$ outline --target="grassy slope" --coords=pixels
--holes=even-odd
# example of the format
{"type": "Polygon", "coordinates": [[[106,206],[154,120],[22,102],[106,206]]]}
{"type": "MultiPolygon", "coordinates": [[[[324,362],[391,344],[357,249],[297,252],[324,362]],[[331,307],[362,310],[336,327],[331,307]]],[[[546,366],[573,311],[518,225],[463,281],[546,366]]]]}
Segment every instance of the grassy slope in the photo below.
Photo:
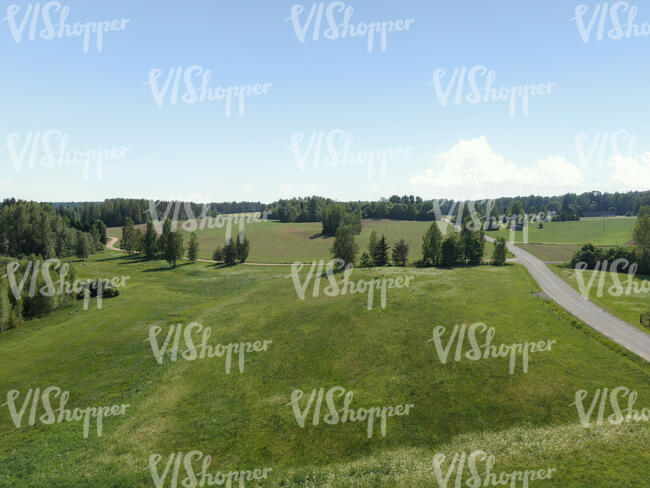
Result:
{"type": "MultiPolygon", "coordinates": [[[[290,263],[296,261],[309,262],[322,259],[330,260],[330,250],[335,238],[319,236],[322,229],[321,223],[283,223],[276,221],[245,224],[245,232],[251,243],[251,252],[247,261],[266,263],[290,263]]],[[[360,250],[359,256],[366,249],[371,232],[375,230],[380,236],[384,233],[390,246],[403,237],[409,245],[409,260],[415,260],[421,258],[422,237],[432,222],[383,220],[364,220],[362,233],[355,238],[360,250]]],[[[197,230],[200,248],[199,258],[210,259],[215,248],[224,244],[226,229],[223,228],[197,230]]],[[[121,228],[111,228],[107,230],[109,236],[121,238],[121,228]]],[[[485,254],[487,260],[492,258],[493,248],[490,243],[486,243],[485,254]]],[[[232,235],[237,235],[239,226],[234,224],[232,228],[232,235]]],[[[186,235],[185,242],[189,241],[186,235]]]]}
{"type": "MultiPolygon", "coordinates": [[[[105,301],[103,310],[68,309],[0,335],[0,391],[57,385],[71,391],[71,407],[130,402],[127,417],[105,419],[104,437],[84,440],[78,423],[15,429],[4,406],[0,412],[0,486],[119,487],[153,486],[146,467],[149,454],[198,449],[215,457],[210,470],[273,466],[272,486],[324,486],[432,486],[429,467],[434,454],[481,448],[497,455],[496,471],[553,466],[557,472],[543,487],[639,487],[647,480],[649,424],[581,428],[575,408],[570,406],[575,390],[625,385],[639,392],[638,407],[650,404],[650,367],[633,360],[588,329],[577,326],[530,293],[537,288],[522,267],[405,270],[417,278],[410,289],[388,290],[388,308],[365,310],[365,295],[299,300],[285,270],[242,267],[223,269],[200,263],[167,270],[163,262],[143,263],[116,253],[102,253],[81,266],[80,276],[127,274],[132,278],[120,297],[105,301]],[[224,375],[222,359],[157,364],[145,339],[150,324],[166,325],[196,320],[214,329],[210,343],[273,339],[269,352],[249,355],[244,374],[224,375]],[[508,374],[507,359],[440,364],[429,340],[433,326],[480,321],[497,327],[496,343],[557,339],[552,352],[533,355],[529,373],[508,374]],[[389,419],[388,437],[367,439],[362,423],[299,428],[287,403],[293,388],[309,389],[339,385],[355,392],[353,406],[376,406],[415,403],[411,416],[389,419]]],[[[400,273],[403,269],[356,270],[353,279],[400,273]]]]}
{"type": "MultiPolygon", "coordinates": [[[[650,280],[650,277],[634,277],[633,282],[638,283],[638,289],[641,293],[634,293],[633,287],[630,294],[625,294],[628,284],[628,276],[625,272],[617,274],[624,292],[621,296],[616,297],[607,291],[614,286],[613,291],[617,291],[612,274],[608,272],[603,274],[604,278],[602,290],[602,296],[598,296],[599,282],[601,276],[594,277],[594,283],[589,294],[589,300],[621,319],[636,327],[650,334],[649,329],[640,325],[639,320],[641,312],[650,312],[650,284],[646,283],[645,287],[642,287],[642,280],[650,280]],[[642,290],[647,290],[644,294],[642,290]]],[[[551,266],[551,269],[573,287],[576,291],[581,292],[575,274],[575,270],[561,266],[551,266]]],[[[583,272],[585,286],[588,282],[595,271],[587,270],[583,272]]]]}

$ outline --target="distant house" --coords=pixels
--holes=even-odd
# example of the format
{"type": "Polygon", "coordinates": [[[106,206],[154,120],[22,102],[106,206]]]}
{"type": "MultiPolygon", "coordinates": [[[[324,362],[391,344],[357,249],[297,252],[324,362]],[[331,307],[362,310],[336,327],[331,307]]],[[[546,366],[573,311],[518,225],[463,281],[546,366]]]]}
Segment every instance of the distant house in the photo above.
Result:
{"type": "Polygon", "coordinates": [[[500,229],[499,225],[493,220],[491,218],[486,229],[488,231],[497,231],[500,229]]]}

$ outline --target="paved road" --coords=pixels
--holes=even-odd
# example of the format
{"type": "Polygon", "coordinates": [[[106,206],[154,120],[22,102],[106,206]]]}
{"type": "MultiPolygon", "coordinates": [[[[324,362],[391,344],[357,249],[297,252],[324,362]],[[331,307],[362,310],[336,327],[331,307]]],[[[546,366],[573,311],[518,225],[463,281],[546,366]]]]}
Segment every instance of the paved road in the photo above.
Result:
{"type": "MultiPolygon", "coordinates": [[[[545,263],[526,251],[508,243],[509,250],[516,256],[519,263],[523,264],[538,283],[544,292],[567,311],[581,320],[592,328],[648,361],[650,361],[650,335],[613,316],[585,298],[549,269],[545,263]]],[[[494,239],[486,237],[486,239],[493,242],[494,239]]]]}

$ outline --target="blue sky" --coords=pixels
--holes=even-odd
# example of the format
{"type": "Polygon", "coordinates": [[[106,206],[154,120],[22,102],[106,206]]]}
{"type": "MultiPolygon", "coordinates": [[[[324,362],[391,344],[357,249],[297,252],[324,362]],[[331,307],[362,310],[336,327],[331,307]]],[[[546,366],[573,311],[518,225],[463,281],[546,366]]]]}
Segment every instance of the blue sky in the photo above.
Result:
{"type": "MultiPolygon", "coordinates": [[[[373,199],[394,194],[414,194],[429,198],[483,198],[535,193],[556,194],[568,191],[649,189],[650,185],[649,94],[650,36],[611,38],[605,34],[614,26],[611,11],[606,12],[603,40],[596,39],[601,3],[588,1],[581,19],[587,27],[595,12],[593,32],[585,43],[574,18],[580,2],[366,1],[321,3],[334,10],[336,24],[344,22],[339,6],[352,7],[351,24],[413,19],[407,30],[387,32],[385,52],[376,40],[369,54],[366,37],[326,39],[327,16],[323,15],[317,41],[313,39],[319,3],[272,1],[191,1],[181,2],[73,1],[50,5],[54,25],[58,22],[59,7],[69,7],[68,24],[128,19],[123,30],[104,32],[101,53],[92,35],[87,54],[80,37],[44,39],[37,34],[46,27],[42,16],[37,17],[34,40],[28,40],[32,17],[27,17],[24,32],[18,32],[30,2],[2,2],[0,19],[0,57],[5,68],[0,95],[0,196],[52,201],[95,200],[118,196],[206,201],[261,200],[316,194],[347,200],[373,199]],[[212,72],[207,88],[270,83],[265,94],[246,96],[243,116],[234,105],[227,117],[224,100],[171,104],[169,93],[158,107],[149,81],[151,70],[160,69],[159,90],[173,67],[183,75],[193,65],[212,72]],[[479,67],[494,71],[493,88],[553,84],[550,94],[531,96],[527,114],[522,113],[520,101],[511,117],[506,101],[455,104],[455,84],[444,107],[432,81],[435,70],[446,70],[439,87],[446,89],[455,69],[479,67]],[[80,165],[45,167],[40,161],[46,150],[42,142],[25,146],[28,137],[54,129],[67,137],[66,152],[128,148],[104,163],[101,177],[92,161],[86,178],[80,165]],[[346,136],[350,153],[358,159],[371,154],[393,155],[381,173],[377,162],[370,174],[368,164],[326,165],[328,135],[340,160],[346,136]],[[290,19],[295,5],[304,5],[297,24],[304,28],[313,5],[314,15],[302,43],[290,19]],[[322,152],[315,168],[313,151],[305,161],[310,139],[316,147],[322,132],[322,152]],[[29,168],[29,151],[34,147],[37,160],[29,168]]],[[[621,23],[627,22],[629,8],[639,7],[634,24],[650,23],[650,6],[632,2],[618,6],[621,23]]]]}

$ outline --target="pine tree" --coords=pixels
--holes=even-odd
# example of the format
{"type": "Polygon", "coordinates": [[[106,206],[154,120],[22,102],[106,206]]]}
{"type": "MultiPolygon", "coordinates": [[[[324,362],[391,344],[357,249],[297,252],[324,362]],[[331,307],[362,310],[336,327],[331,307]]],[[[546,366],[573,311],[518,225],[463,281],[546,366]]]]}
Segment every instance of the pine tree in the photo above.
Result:
{"type": "Polygon", "coordinates": [[[381,267],[387,265],[389,261],[388,252],[389,247],[387,243],[384,235],[383,234],[377,245],[376,256],[374,260],[375,266],[381,267]]]}
{"type": "Polygon", "coordinates": [[[223,251],[223,259],[225,264],[229,266],[234,265],[238,257],[237,252],[237,245],[234,239],[230,238],[224,246],[223,251]]]}
{"type": "Polygon", "coordinates": [[[423,237],[422,252],[423,256],[422,259],[424,266],[436,266],[440,263],[442,248],[442,240],[443,238],[437,222],[433,222],[423,237]]]}
{"type": "Polygon", "coordinates": [[[168,245],[171,241],[172,234],[171,225],[171,220],[167,217],[163,225],[162,233],[158,241],[158,251],[161,256],[166,257],[168,245]]]}
{"type": "Polygon", "coordinates": [[[174,267],[176,266],[177,260],[182,259],[184,247],[183,242],[183,235],[179,232],[175,232],[170,234],[165,255],[165,259],[174,267]]]}
{"type": "Polygon", "coordinates": [[[506,243],[505,239],[502,237],[498,237],[494,243],[493,260],[493,264],[499,266],[504,265],[506,261],[507,252],[506,243]]]}
{"type": "Polygon", "coordinates": [[[141,229],[134,229],[132,241],[133,245],[132,247],[134,252],[142,252],[144,248],[144,237],[142,232],[141,229]]]}
{"type": "Polygon", "coordinates": [[[484,252],[485,241],[484,238],[484,230],[482,225],[478,231],[473,231],[470,225],[467,225],[468,221],[467,219],[462,227],[460,236],[464,258],[470,265],[481,265],[484,252]]]}
{"type": "Polygon", "coordinates": [[[459,244],[457,235],[453,232],[444,242],[442,245],[441,258],[440,265],[444,267],[451,267],[457,264],[461,259],[460,245],[459,244]]]}
{"type": "Polygon", "coordinates": [[[75,247],[76,256],[82,259],[86,259],[90,254],[90,248],[88,238],[83,232],[77,231],[76,238],[76,249],[75,247]]]}
{"type": "Polygon", "coordinates": [[[153,259],[156,254],[158,243],[158,239],[152,221],[148,220],[146,224],[146,230],[143,241],[144,252],[145,256],[149,259],[153,259]]]}
{"type": "Polygon", "coordinates": [[[94,225],[95,225],[98,230],[99,234],[99,240],[104,246],[107,242],[107,229],[106,225],[103,221],[98,219],[99,220],[96,220],[94,225]]]}
{"type": "Polygon", "coordinates": [[[198,240],[196,232],[193,232],[190,237],[188,248],[188,257],[191,262],[196,262],[198,255],[199,247],[198,240]]]}
{"type": "Polygon", "coordinates": [[[392,251],[392,257],[393,263],[397,266],[406,266],[409,249],[408,245],[404,239],[400,239],[400,241],[395,244],[392,251]]]}
{"type": "Polygon", "coordinates": [[[376,257],[378,241],[378,238],[377,233],[374,229],[371,233],[369,240],[368,247],[368,253],[373,262],[376,257]]]}
{"type": "Polygon", "coordinates": [[[122,234],[121,245],[124,250],[131,254],[135,248],[135,230],[133,220],[129,217],[127,217],[124,225],[122,228],[122,234]]]}
{"type": "Polygon", "coordinates": [[[250,248],[250,243],[247,237],[245,237],[244,232],[240,233],[236,243],[237,253],[238,258],[241,263],[245,262],[248,256],[250,248]]]}

